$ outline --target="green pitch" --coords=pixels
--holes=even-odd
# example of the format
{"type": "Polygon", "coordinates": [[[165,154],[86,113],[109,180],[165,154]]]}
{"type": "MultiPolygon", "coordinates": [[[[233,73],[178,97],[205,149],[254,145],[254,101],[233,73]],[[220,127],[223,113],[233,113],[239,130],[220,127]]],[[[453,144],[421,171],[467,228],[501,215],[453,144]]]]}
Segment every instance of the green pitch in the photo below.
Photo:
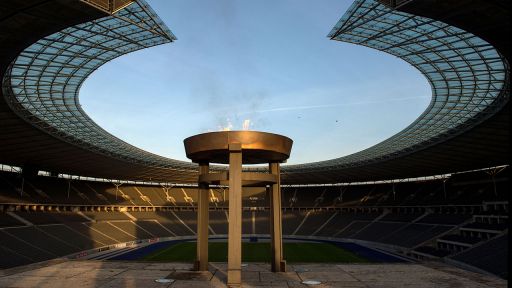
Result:
{"type": "MultiPolygon", "coordinates": [[[[369,261],[334,245],[326,243],[304,243],[283,243],[284,257],[287,262],[320,262],[357,263],[364,263],[369,261]]],[[[196,250],[196,242],[182,242],[156,251],[142,258],[142,260],[157,261],[180,262],[190,262],[195,260],[196,250]]],[[[242,242],[242,262],[270,262],[270,243],[252,243],[242,242]]],[[[223,242],[214,242],[209,244],[209,262],[227,262],[227,243],[223,242]]]]}

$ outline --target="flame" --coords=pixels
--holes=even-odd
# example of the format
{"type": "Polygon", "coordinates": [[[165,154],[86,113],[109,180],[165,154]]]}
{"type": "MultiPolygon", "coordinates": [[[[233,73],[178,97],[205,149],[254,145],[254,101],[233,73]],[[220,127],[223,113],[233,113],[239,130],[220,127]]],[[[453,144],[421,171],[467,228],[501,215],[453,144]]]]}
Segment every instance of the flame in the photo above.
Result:
{"type": "MultiPolygon", "coordinates": [[[[226,124],[219,125],[217,131],[231,131],[234,129],[234,125],[232,123],[229,118],[227,119],[226,120],[226,124]]],[[[252,124],[250,119],[245,119],[242,124],[242,130],[250,130],[250,128],[251,124],[252,124]]]]}
{"type": "Polygon", "coordinates": [[[233,125],[229,119],[227,119],[226,122],[227,122],[225,126],[219,126],[219,131],[231,131],[233,127],[233,125]]]}
{"type": "Polygon", "coordinates": [[[250,123],[250,119],[247,119],[243,121],[243,125],[242,127],[243,129],[241,130],[249,130],[251,122],[250,123]]]}

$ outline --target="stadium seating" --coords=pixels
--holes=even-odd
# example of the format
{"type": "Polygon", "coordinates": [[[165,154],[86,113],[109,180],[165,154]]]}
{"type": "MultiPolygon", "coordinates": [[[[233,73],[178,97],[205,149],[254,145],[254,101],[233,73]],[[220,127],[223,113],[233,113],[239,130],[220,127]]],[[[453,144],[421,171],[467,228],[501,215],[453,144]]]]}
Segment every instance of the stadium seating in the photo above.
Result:
{"type": "Polygon", "coordinates": [[[222,211],[210,211],[209,216],[209,224],[213,231],[217,234],[219,234],[224,235],[228,233],[228,227],[227,218],[228,216],[227,211],[220,210],[222,211]]]}
{"type": "Polygon", "coordinates": [[[135,224],[152,235],[151,239],[152,238],[155,237],[171,237],[176,236],[175,234],[160,223],[158,221],[154,220],[140,220],[135,222],[135,224]]]}
{"type": "Polygon", "coordinates": [[[15,218],[6,213],[0,213],[0,227],[11,227],[24,225],[24,224],[15,218]]]}
{"type": "MultiPolygon", "coordinates": [[[[410,252],[412,256],[420,259],[440,257],[450,257],[459,261],[474,265],[480,263],[474,259],[480,254],[484,255],[488,249],[490,253],[495,253],[489,244],[492,243],[499,243],[503,244],[503,240],[494,240],[501,237],[506,237],[508,225],[508,217],[502,213],[509,210],[507,202],[492,202],[488,204],[484,203],[481,208],[484,212],[480,211],[471,217],[464,215],[458,219],[452,215],[441,220],[441,215],[436,214],[434,218],[430,218],[429,221],[434,220],[448,222],[455,226],[446,233],[442,233],[427,245],[420,245],[410,252]]],[[[504,255],[496,255],[498,263],[494,268],[490,260],[484,257],[481,265],[483,269],[491,272],[497,275],[505,275],[503,271],[504,255]]],[[[502,251],[507,245],[503,245],[499,247],[502,251]]]]}
{"type": "Polygon", "coordinates": [[[4,229],[0,230],[0,243],[2,243],[0,248],[11,252],[14,257],[2,260],[2,265],[5,267],[11,267],[15,265],[8,266],[9,262],[15,263],[18,262],[25,262],[25,259],[30,259],[30,262],[37,262],[47,260],[58,257],[58,255],[42,249],[36,241],[31,237],[27,239],[21,239],[17,237],[12,233],[11,233],[13,229],[19,229],[17,228],[10,229],[4,229]]]}
{"type": "Polygon", "coordinates": [[[351,238],[359,239],[369,241],[376,242],[380,242],[380,239],[391,234],[396,231],[402,228],[408,224],[401,222],[385,222],[375,221],[377,222],[372,222],[365,226],[360,230],[352,235],[351,238]]]}
{"type": "MultiPolygon", "coordinates": [[[[119,241],[110,236],[103,233],[102,232],[92,228],[86,223],[68,223],[64,224],[77,233],[78,233],[91,240],[92,247],[100,247],[109,245],[119,243],[119,241]]],[[[110,234],[110,230],[106,232],[110,234]]]]}
{"type": "Polygon", "coordinates": [[[507,279],[508,273],[507,269],[508,265],[508,234],[503,234],[485,243],[466,250],[461,253],[450,257],[455,260],[466,263],[507,279]]]}
{"type": "Polygon", "coordinates": [[[302,222],[307,214],[307,211],[289,211],[285,210],[284,212],[283,210],[282,217],[283,223],[288,223],[285,225],[283,225],[283,234],[286,235],[293,235],[295,231],[299,226],[302,222]]]}
{"type": "Polygon", "coordinates": [[[421,244],[439,235],[443,234],[453,228],[455,226],[444,225],[416,224],[409,224],[394,233],[390,234],[379,239],[380,242],[399,246],[408,248],[412,248],[421,244]]]}
{"type": "Polygon", "coordinates": [[[305,217],[306,217],[294,235],[308,235],[306,236],[312,235],[320,228],[321,228],[324,223],[328,224],[330,223],[326,223],[330,218],[334,216],[335,212],[331,211],[321,210],[310,210],[305,217]]]}
{"type": "Polygon", "coordinates": [[[255,223],[255,234],[262,234],[269,235],[270,233],[270,221],[269,219],[270,215],[270,211],[266,210],[262,210],[264,211],[253,211],[254,215],[255,223]]]}
{"type": "Polygon", "coordinates": [[[349,213],[339,212],[329,221],[329,225],[324,226],[324,227],[314,235],[328,237],[332,236],[341,237],[340,234],[343,231],[353,222],[358,221],[370,221],[374,219],[381,214],[375,213],[349,213]]]}
{"type": "MultiPolygon", "coordinates": [[[[302,187],[283,187],[282,207],[283,235],[295,237],[310,236],[344,239],[362,240],[366,243],[378,243],[406,249],[409,256],[422,259],[445,257],[474,265],[479,264],[476,260],[487,252],[498,254],[492,243],[502,245],[507,238],[508,214],[508,203],[494,193],[494,188],[484,179],[476,180],[468,175],[450,179],[446,198],[441,181],[403,183],[366,185],[302,187]]],[[[194,236],[196,228],[197,188],[123,184],[117,187],[113,183],[63,179],[52,177],[34,177],[23,180],[23,192],[21,176],[16,173],[0,172],[0,268],[6,268],[50,259],[94,248],[141,239],[149,239],[161,237],[194,236]]],[[[243,234],[270,234],[269,199],[264,188],[244,190],[242,228],[243,234]]],[[[215,187],[209,190],[210,204],[210,234],[215,235],[225,235],[228,231],[227,212],[229,191],[215,187]]],[[[489,261],[483,261],[480,268],[503,276],[501,258],[496,265],[489,256],[489,261]]],[[[508,181],[500,181],[497,186],[500,192],[507,187],[508,181]]]]}

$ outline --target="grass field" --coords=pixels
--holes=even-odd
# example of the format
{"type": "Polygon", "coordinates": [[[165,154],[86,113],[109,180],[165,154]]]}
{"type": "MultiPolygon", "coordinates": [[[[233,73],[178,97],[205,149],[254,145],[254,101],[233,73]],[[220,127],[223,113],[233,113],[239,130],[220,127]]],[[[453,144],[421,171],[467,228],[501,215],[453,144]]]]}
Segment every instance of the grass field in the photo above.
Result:
{"type": "MultiPolygon", "coordinates": [[[[287,262],[328,262],[351,263],[365,263],[369,261],[334,245],[326,243],[304,243],[283,243],[284,257],[287,262]]],[[[190,262],[195,260],[196,250],[196,242],[182,242],[163,248],[143,257],[142,260],[157,261],[180,262],[190,262]]],[[[270,262],[270,243],[252,243],[242,242],[242,261],[247,262],[270,262]]],[[[223,242],[214,242],[209,244],[209,261],[214,262],[227,262],[227,243],[223,242]]]]}

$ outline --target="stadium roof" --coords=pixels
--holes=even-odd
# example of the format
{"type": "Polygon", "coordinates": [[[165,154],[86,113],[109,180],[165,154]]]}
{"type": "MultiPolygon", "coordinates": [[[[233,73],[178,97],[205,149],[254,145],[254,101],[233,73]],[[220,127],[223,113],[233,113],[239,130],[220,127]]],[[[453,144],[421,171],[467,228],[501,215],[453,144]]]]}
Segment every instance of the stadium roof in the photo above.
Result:
{"type": "MultiPolygon", "coordinates": [[[[2,80],[0,103],[0,163],[77,175],[117,179],[174,182],[193,182],[196,178],[196,166],[191,163],[165,158],[139,149],[111,135],[99,126],[81,109],[78,96],[81,84],[96,69],[108,61],[127,53],[176,40],[172,33],[144,1],[47,1],[15,1],[2,1],[0,19],[0,76],[2,80]]],[[[509,84],[508,48],[501,42],[494,46],[495,35],[508,29],[508,18],[491,30],[480,30],[474,34],[451,25],[470,28],[463,25],[472,20],[470,14],[463,13],[466,6],[441,1],[422,11],[425,15],[419,16],[400,10],[413,10],[422,1],[402,1],[391,6],[372,0],[356,0],[327,36],[332,39],[366,46],[392,54],[408,62],[425,75],[432,87],[431,104],[419,118],[398,134],[366,150],[332,160],[283,167],[283,183],[325,183],[387,179],[430,175],[507,164],[509,149],[509,84]],[[447,13],[440,15],[436,5],[445,11],[459,12],[454,24],[448,24],[453,14],[447,13]]],[[[488,11],[497,10],[509,14],[508,6],[487,4],[482,1],[470,1],[474,7],[485,6],[488,11]]]]}
{"type": "MultiPolygon", "coordinates": [[[[427,109],[410,125],[395,135],[376,145],[360,152],[336,159],[303,165],[297,165],[286,168],[296,171],[302,169],[309,172],[321,169],[331,177],[361,178],[355,172],[363,174],[394,174],[396,178],[401,174],[405,174],[418,176],[429,171],[447,171],[461,167],[476,168],[476,165],[490,165],[508,153],[509,141],[501,135],[508,126],[508,115],[498,120],[493,120],[486,124],[495,123],[491,130],[469,132],[493,116],[507,105],[509,98],[509,67],[506,57],[488,42],[478,36],[446,23],[400,11],[375,0],[356,0],[328,35],[331,39],[370,47],[393,55],[407,62],[420,71],[428,80],[432,89],[432,99],[427,109]],[[431,146],[436,146],[430,156],[421,157],[415,152],[424,151],[431,146]],[[457,140],[455,148],[450,145],[449,139],[457,140]],[[372,172],[372,168],[382,170],[372,172]],[[422,172],[414,171],[421,168],[422,172]]],[[[402,1],[401,5],[408,4],[412,6],[418,1],[402,1]]],[[[450,9],[449,5],[444,3],[444,9],[450,9]]]]}

